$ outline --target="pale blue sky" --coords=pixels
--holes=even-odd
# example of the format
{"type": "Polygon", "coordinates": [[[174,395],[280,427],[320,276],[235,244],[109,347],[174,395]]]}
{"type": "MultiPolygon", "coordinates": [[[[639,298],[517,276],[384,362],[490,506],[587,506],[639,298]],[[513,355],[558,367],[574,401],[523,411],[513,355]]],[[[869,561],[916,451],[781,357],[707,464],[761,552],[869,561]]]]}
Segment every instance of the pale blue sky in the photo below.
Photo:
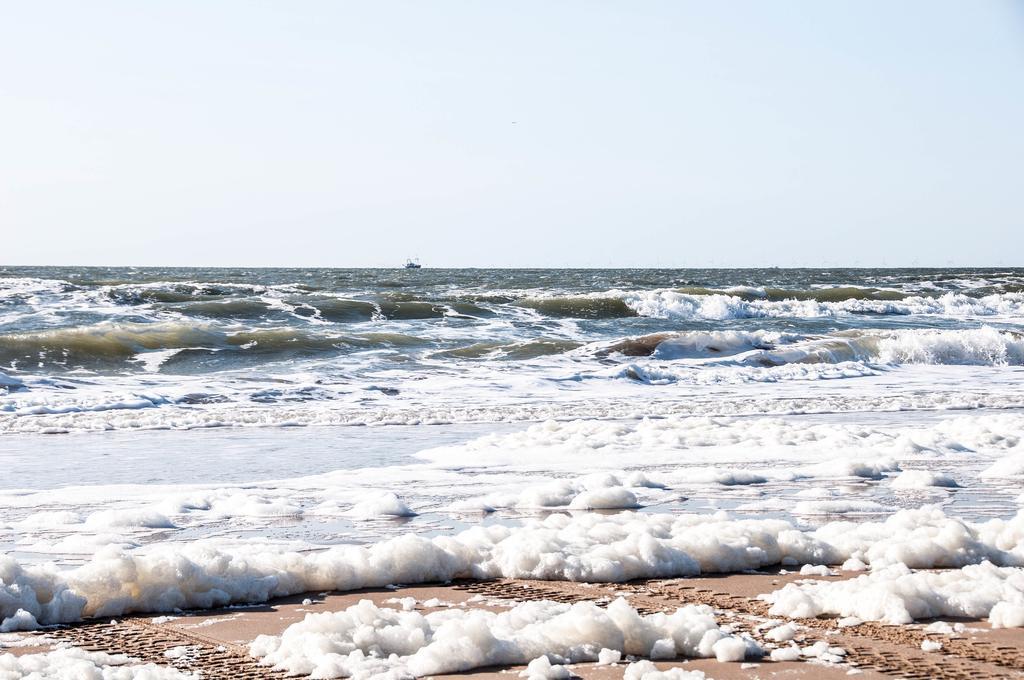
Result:
{"type": "Polygon", "coordinates": [[[414,254],[429,266],[655,266],[1024,265],[1024,3],[1011,1],[595,2],[237,2],[205,0],[62,2],[0,1],[0,264],[390,266],[414,254]]]}

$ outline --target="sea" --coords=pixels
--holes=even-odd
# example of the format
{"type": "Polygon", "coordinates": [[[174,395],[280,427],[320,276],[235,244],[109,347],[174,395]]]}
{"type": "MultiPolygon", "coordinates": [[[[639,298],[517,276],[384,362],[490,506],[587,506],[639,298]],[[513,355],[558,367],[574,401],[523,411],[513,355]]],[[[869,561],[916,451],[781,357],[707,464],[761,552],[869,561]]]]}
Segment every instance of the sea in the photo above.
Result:
{"type": "Polygon", "coordinates": [[[20,564],[50,564],[64,570],[89,563],[98,549],[133,551],[207,541],[309,551],[340,544],[368,545],[400,535],[443,536],[475,527],[512,526],[553,513],[724,513],[732,517],[780,518],[807,529],[835,521],[881,521],[903,509],[929,507],[972,521],[1012,517],[1019,509],[1024,419],[1024,269],[367,269],[0,267],[0,548],[20,564]]]}

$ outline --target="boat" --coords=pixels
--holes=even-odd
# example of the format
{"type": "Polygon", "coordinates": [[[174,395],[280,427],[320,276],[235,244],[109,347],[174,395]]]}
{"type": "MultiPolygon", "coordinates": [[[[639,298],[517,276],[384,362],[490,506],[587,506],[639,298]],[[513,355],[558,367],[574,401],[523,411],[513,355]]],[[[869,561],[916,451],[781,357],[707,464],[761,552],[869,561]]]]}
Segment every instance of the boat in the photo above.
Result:
{"type": "Polygon", "coordinates": [[[407,260],[404,266],[405,269],[419,269],[423,266],[419,262],[412,259],[407,259],[407,260]]]}

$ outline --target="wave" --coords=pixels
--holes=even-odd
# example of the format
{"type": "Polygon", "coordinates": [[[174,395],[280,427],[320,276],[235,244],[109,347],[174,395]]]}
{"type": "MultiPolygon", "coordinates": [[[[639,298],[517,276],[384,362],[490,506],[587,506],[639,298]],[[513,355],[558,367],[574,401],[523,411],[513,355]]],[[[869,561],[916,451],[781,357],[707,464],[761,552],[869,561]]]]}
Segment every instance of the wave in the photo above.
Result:
{"type": "Polygon", "coordinates": [[[581,347],[582,343],[575,341],[552,339],[539,339],[534,341],[522,342],[480,342],[466,346],[434,353],[431,357],[440,358],[471,359],[496,359],[523,360],[566,353],[581,347]]]}
{"type": "Polygon", "coordinates": [[[104,323],[91,326],[56,329],[38,332],[0,335],[0,365],[16,366],[20,364],[70,368],[80,367],[95,368],[110,364],[126,368],[128,361],[136,361],[147,353],[177,350],[167,361],[180,361],[191,353],[232,352],[246,352],[250,354],[291,356],[323,352],[338,352],[350,348],[410,347],[430,344],[430,340],[404,334],[382,332],[345,335],[317,333],[289,327],[230,331],[191,323],[166,322],[162,323],[104,323]]]}
{"type": "Polygon", "coordinates": [[[673,383],[682,383],[700,385],[737,385],[755,383],[777,383],[782,382],[831,380],[878,375],[879,370],[863,362],[847,361],[834,363],[813,365],[797,363],[761,366],[743,365],[739,366],[683,367],[652,364],[629,364],[607,376],[615,378],[623,378],[652,385],[661,385],[673,383]]]}
{"type": "Polygon", "coordinates": [[[674,289],[678,293],[688,295],[729,295],[748,301],[766,300],[773,301],[795,300],[800,301],[837,302],[849,300],[878,300],[883,301],[900,300],[910,297],[909,293],[897,290],[854,286],[840,286],[820,288],[799,289],[753,286],[735,286],[724,289],[718,289],[702,287],[685,287],[674,289]]]}
{"type": "Polygon", "coordinates": [[[296,305],[295,313],[301,316],[307,316],[316,317],[329,322],[359,322],[372,320],[378,312],[377,307],[369,302],[345,299],[331,298],[317,298],[296,304],[296,300],[291,302],[296,305]]]}
{"type": "Polygon", "coordinates": [[[180,285],[169,288],[114,289],[107,292],[107,297],[118,305],[157,305],[157,310],[177,313],[187,317],[246,320],[259,320],[283,313],[337,323],[354,323],[378,320],[402,320],[439,319],[453,315],[480,317],[494,316],[491,310],[469,302],[458,300],[421,300],[408,296],[398,299],[388,297],[378,300],[362,300],[318,295],[298,296],[292,291],[265,291],[250,288],[228,289],[180,285]]]}
{"type": "Polygon", "coordinates": [[[1024,365],[1024,336],[1017,332],[999,331],[990,327],[964,330],[926,330],[902,331],[894,334],[866,336],[860,340],[872,347],[880,362],[897,364],[960,364],[1004,366],[1009,365],[1017,366],[1024,365]]]}
{"type": "Polygon", "coordinates": [[[324,297],[314,298],[285,298],[282,303],[293,307],[292,313],[302,316],[309,316],[325,321],[347,323],[390,320],[416,320],[439,319],[456,316],[479,318],[493,317],[495,313],[489,309],[473,303],[461,300],[432,301],[409,299],[371,301],[324,297]]]}
{"type": "Polygon", "coordinates": [[[190,303],[172,308],[189,316],[245,320],[264,318],[271,310],[271,305],[267,302],[257,298],[242,298],[219,301],[207,301],[190,303]]]}
{"type": "Polygon", "coordinates": [[[654,318],[692,320],[724,320],[754,318],[822,318],[860,314],[883,315],[939,315],[955,317],[1016,316],[1024,315],[1024,293],[995,294],[982,297],[973,297],[958,293],[947,293],[937,297],[909,296],[896,300],[889,300],[864,297],[846,297],[836,301],[821,301],[816,298],[775,300],[771,299],[746,299],[742,296],[722,293],[706,294],[685,293],[674,290],[654,291],[614,291],[610,293],[623,301],[636,315],[654,318]]]}
{"type": "Polygon", "coordinates": [[[729,356],[752,350],[771,350],[782,344],[796,341],[801,336],[765,331],[694,331],[678,333],[658,333],[619,340],[592,348],[593,355],[604,358],[614,354],[632,357],[646,356],[666,360],[689,358],[729,356]]]}
{"type": "Polygon", "coordinates": [[[847,331],[822,339],[813,340],[801,346],[764,352],[750,358],[750,362],[762,365],[779,365],[793,363],[837,363],[849,361],[863,361],[880,364],[897,365],[915,364],[938,365],[1024,366],[1024,337],[1018,333],[983,327],[976,329],[944,330],[920,329],[893,331],[847,331]]]}
{"type": "Polygon", "coordinates": [[[400,320],[439,319],[446,317],[448,310],[444,305],[425,301],[408,301],[406,302],[383,302],[377,303],[379,316],[385,319],[400,320]]]}
{"type": "Polygon", "coordinates": [[[977,296],[951,292],[932,296],[882,289],[852,287],[848,286],[807,290],[753,287],[718,289],[699,287],[634,291],[618,290],[574,296],[527,297],[518,299],[514,304],[534,310],[544,316],[559,318],[604,319],[626,318],[635,316],[675,320],[710,320],[714,321],[756,318],[828,318],[847,315],[940,315],[956,317],[987,316],[1019,316],[1024,314],[1024,292],[1006,292],[977,296]]]}
{"type": "MultiPolygon", "coordinates": [[[[711,368],[723,369],[748,367],[765,368],[812,364],[860,366],[854,373],[871,374],[873,365],[904,365],[908,364],[1002,366],[1024,366],[1024,334],[986,327],[952,330],[920,329],[889,331],[844,331],[825,336],[803,336],[762,331],[687,332],[655,334],[610,343],[587,346],[588,351],[596,357],[646,357],[650,362],[643,364],[631,364],[614,374],[647,382],[670,381],[684,375],[690,380],[697,370],[709,374],[711,368]],[[683,372],[674,374],[673,363],[684,368],[683,372]]],[[[745,381],[751,378],[736,375],[745,381]]],[[[773,380],[768,374],[763,380],[773,380]]]]}
{"type": "Polygon", "coordinates": [[[633,317],[641,315],[621,297],[611,296],[604,297],[596,296],[572,296],[566,297],[527,298],[519,300],[516,304],[536,311],[546,316],[560,318],[607,319],[633,317]]]}
{"type": "MultiPolygon", "coordinates": [[[[155,302],[169,302],[206,301],[227,298],[239,298],[256,296],[264,294],[268,291],[268,287],[234,283],[174,282],[163,281],[140,284],[119,280],[112,281],[78,282],[79,285],[96,287],[103,291],[108,298],[118,304],[130,305],[147,304],[155,302]]],[[[291,289],[291,285],[284,288],[291,289]]]]}

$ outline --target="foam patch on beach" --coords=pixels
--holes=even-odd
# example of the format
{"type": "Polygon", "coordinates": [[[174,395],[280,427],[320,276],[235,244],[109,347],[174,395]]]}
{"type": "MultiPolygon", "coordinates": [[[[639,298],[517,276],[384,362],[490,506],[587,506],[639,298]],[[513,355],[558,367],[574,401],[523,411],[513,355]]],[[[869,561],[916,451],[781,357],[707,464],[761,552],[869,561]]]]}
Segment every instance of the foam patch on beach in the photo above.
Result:
{"type": "Polygon", "coordinates": [[[937,572],[915,572],[902,563],[893,564],[847,581],[788,584],[780,590],[760,597],[771,604],[770,614],[776,616],[799,617],[815,617],[829,615],[904,624],[920,619],[947,617],[991,618],[992,627],[1017,627],[1024,624],[1017,612],[1024,611],[1024,568],[998,567],[987,561],[953,570],[937,572]]]}
{"type": "Polygon", "coordinates": [[[513,578],[602,582],[618,582],[641,578],[666,578],[784,566],[839,564],[852,559],[876,569],[901,564],[911,569],[956,568],[986,562],[1005,567],[1024,566],[1024,511],[1011,519],[972,523],[949,517],[936,507],[900,511],[880,522],[831,522],[816,530],[802,530],[784,520],[734,519],[722,512],[711,515],[680,515],[639,513],[554,515],[516,525],[478,525],[456,534],[425,538],[410,534],[366,546],[338,545],[316,552],[290,552],[271,545],[226,543],[212,540],[128,550],[113,547],[100,551],[81,567],[63,571],[52,565],[24,565],[9,556],[0,559],[0,621],[12,629],[73,621],[85,616],[114,616],[134,612],[160,612],[266,601],[273,597],[325,590],[349,590],[403,583],[445,582],[456,578],[513,578]]]}
{"type": "Polygon", "coordinates": [[[379,607],[367,600],[342,611],[307,615],[304,620],[288,627],[281,636],[259,636],[250,646],[251,653],[271,668],[298,675],[365,678],[373,676],[418,677],[463,672],[487,666],[529,665],[529,676],[554,677],[552,665],[598,661],[601,650],[652,658],[709,657],[738,646],[729,659],[760,658],[761,650],[753,640],[731,635],[720,628],[710,607],[689,604],[670,614],[641,615],[621,598],[602,608],[590,601],[571,605],[545,601],[523,603],[503,613],[456,609],[426,614],[379,607]]]}
{"type": "Polygon", "coordinates": [[[123,654],[110,654],[102,652],[94,652],[68,647],[44,653],[20,655],[0,654],[0,680],[19,680],[23,678],[44,679],[135,680],[200,680],[201,675],[181,671],[172,667],[140,662],[123,654]]]}

